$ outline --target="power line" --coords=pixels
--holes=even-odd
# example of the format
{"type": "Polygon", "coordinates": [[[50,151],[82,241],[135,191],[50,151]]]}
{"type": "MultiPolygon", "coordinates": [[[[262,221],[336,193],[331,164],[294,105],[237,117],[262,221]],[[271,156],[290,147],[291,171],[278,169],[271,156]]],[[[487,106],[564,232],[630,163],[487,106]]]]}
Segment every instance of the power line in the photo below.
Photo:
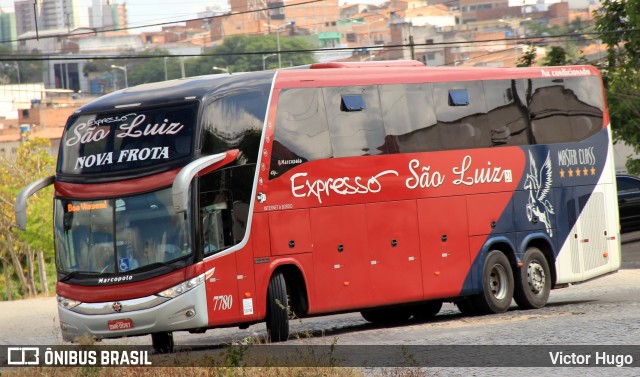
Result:
{"type": "MultiPolygon", "coordinates": [[[[489,39],[474,41],[460,41],[406,44],[406,43],[387,45],[322,48],[289,50],[280,50],[281,54],[346,51],[351,51],[367,49],[384,49],[407,48],[411,46],[432,49],[435,47],[450,46],[461,46],[468,45],[480,47],[491,46],[485,44],[499,42],[526,43],[537,44],[542,39],[548,40],[553,39],[568,41],[589,35],[598,35],[606,34],[602,32],[585,32],[574,34],[564,34],[552,36],[536,37],[503,38],[489,39]]],[[[17,55],[7,56],[5,55],[0,57],[0,62],[5,61],[43,61],[106,60],[137,60],[161,58],[217,56],[258,55],[277,52],[272,50],[237,53],[208,53],[186,54],[173,55],[169,54],[145,55],[103,55],[99,56],[86,54],[66,55],[51,54],[47,56],[17,55]]],[[[630,29],[609,32],[609,33],[640,32],[640,29],[630,29]]]]}
{"type": "MultiPolygon", "coordinates": [[[[184,22],[208,20],[219,18],[227,17],[231,15],[236,15],[256,13],[270,10],[275,8],[262,8],[258,9],[227,13],[227,14],[204,17],[193,18],[176,21],[163,22],[159,23],[136,26],[130,26],[118,28],[112,28],[108,29],[104,28],[87,28],[93,30],[80,32],[55,34],[39,36],[19,38],[10,40],[0,40],[0,43],[6,43],[21,42],[31,40],[54,38],[67,38],[73,36],[88,35],[93,34],[104,33],[114,31],[121,31],[145,28],[149,27],[170,25],[184,22]]],[[[324,0],[309,0],[304,2],[293,4],[283,5],[277,8],[285,8],[306,5],[326,1],[324,0]]]]}

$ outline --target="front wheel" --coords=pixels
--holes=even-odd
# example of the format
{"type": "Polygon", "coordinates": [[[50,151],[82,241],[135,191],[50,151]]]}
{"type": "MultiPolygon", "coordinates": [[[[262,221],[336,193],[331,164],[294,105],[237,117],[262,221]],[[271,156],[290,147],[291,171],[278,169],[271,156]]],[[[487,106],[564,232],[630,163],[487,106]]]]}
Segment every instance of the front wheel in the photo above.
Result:
{"type": "Polygon", "coordinates": [[[551,282],[550,268],[544,255],[537,247],[529,247],[525,253],[522,267],[518,269],[516,274],[514,298],[519,307],[526,309],[537,309],[545,306],[549,297],[551,282]]]}
{"type": "Polygon", "coordinates": [[[289,336],[289,318],[288,299],[286,287],[286,282],[284,276],[281,272],[275,272],[269,283],[267,299],[267,314],[266,323],[269,340],[272,342],[279,342],[286,341],[289,336]]]}
{"type": "Polygon", "coordinates": [[[484,264],[482,280],[483,292],[478,295],[473,297],[474,306],[478,309],[480,313],[487,314],[502,313],[509,309],[513,296],[514,288],[514,282],[513,273],[508,259],[500,250],[494,250],[489,252],[484,264]]]}
{"type": "Polygon", "coordinates": [[[173,352],[174,348],[174,341],[172,332],[160,332],[151,334],[153,348],[157,353],[162,354],[169,353],[173,352]]]}

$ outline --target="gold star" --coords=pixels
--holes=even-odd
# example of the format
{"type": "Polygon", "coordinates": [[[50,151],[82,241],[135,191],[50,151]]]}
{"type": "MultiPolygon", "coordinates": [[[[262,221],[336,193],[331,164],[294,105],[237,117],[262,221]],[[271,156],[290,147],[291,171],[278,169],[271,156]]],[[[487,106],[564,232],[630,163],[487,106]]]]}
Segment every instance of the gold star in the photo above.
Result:
{"type": "Polygon", "coordinates": [[[588,175],[588,169],[585,167],[583,170],[583,175],[586,176],[588,175]]]}
{"type": "Polygon", "coordinates": [[[580,176],[581,174],[581,170],[577,168],[576,167],[575,172],[576,176],[580,176]]]}
{"type": "Polygon", "coordinates": [[[573,170],[569,169],[568,172],[570,177],[573,177],[573,170]]]}
{"type": "Polygon", "coordinates": [[[595,175],[596,171],[597,170],[593,167],[591,167],[591,171],[590,169],[591,175],[595,175]]]}
{"type": "Polygon", "coordinates": [[[561,178],[564,178],[565,174],[564,168],[563,170],[562,168],[559,172],[561,178]]]}

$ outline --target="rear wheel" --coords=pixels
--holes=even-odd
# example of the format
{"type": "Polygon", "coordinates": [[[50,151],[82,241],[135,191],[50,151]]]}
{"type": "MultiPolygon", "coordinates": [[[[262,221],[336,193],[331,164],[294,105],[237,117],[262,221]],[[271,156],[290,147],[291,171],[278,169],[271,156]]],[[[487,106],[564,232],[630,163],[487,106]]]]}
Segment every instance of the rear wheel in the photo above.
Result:
{"type": "Polygon", "coordinates": [[[174,343],[173,336],[172,332],[160,332],[151,334],[153,348],[156,352],[161,354],[170,353],[174,351],[174,343]]]}
{"type": "Polygon", "coordinates": [[[513,298],[514,286],[514,282],[513,273],[508,259],[500,250],[494,250],[489,252],[484,264],[482,281],[483,289],[482,293],[473,297],[473,303],[480,313],[485,314],[502,313],[506,311],[509,307],[513,298]]]}
{"type": "Polygon", "coordinates": [[[547,302],[549,295],[551,283],[551,277],[548,263],[543,253],[537,247],[529,247],[525,253],[522,267],[518,269],[516,274],[514,298],[519,307],[526,309],[535,309],[542,308],[547,302]]]}
{"type": "Polygon", "coordinates": [[[288,299],[286,287],[286,282],[284,276],[281,272],[275,272],[269,283],[267,301],[267,314],[266,323],[269,340],[272,342],[279,342],[286,341],[289,336],[289,318],[288,299]]]}
{"type": "Polygon", "coordinates": [[[361,311],[361,314],[365,320],[374,323],[397,323],[406,321],[410,318],[412,314],[409,308],[403,307],[398,307],[396,308],[373,309],[369,310],[361,311]]]}

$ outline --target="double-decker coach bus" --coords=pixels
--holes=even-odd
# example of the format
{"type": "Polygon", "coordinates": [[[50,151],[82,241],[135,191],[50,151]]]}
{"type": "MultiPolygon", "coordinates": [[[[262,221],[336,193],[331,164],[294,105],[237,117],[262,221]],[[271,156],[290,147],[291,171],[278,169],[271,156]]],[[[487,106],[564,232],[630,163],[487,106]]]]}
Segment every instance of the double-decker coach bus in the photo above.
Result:
{"type": "Polygon", "coordinates": [[[54,231],[60,325],[65,341],[87,333],[98,339],[150,334],[156,351],[172,351],[174,331],[203,332],[208,329],[265,322],[270,341],[285,341],[289,335],[289,312],[301,317],[359,310],[372,323],[433,317],[445,302],[454,302],[463,313],[498,313],[506,311],[514,300],[521,308],[540,308],[546,304],[550,290],[617,271],[621,254],[611,133],[600,74],[591,66],[527,68],[430,68],[413,61],[388,62],[315,64],[295,69],[199,77],[142,85],[109,94],[78,109],[70,118],[61,141],[56,174],[27,186],[16,201],[17,224],[24,229],[27,198],[45,185],[54,184],[54,231]]]}

